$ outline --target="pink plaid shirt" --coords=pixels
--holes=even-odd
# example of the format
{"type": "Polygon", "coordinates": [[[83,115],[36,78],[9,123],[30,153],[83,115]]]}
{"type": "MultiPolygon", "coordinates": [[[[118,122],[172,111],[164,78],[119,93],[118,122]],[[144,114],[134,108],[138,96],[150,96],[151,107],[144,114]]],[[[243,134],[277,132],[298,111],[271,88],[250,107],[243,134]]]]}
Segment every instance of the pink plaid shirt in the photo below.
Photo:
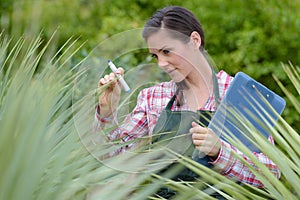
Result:
{"type": "MultiPolygon", "coordinates": [[[[142,90],[138,97],[136,106],[130,114],[125,118],[124,122],[109,134],[109,139],[112,141],[120,139],[124,142],[127,142],[131,140],[145,136],[151,136],[154,127],[160,114],[176,91],[176,84],[172,81],[168,82],[164,82],[154,86],[142,90]]],[[[254,166],[253,162],[241,152],[233,146],[225,141],[221,140],[221,149],[218,158],[211,162],[215,167],[215,169],[225,176],[230,177],[257,187],[263,187],[263,185],[249,169],[248,167],[231,154],[233,150],[244,158],[249,164],[254,166]]],[[[217,75],[220,97],[221,100],[228,89],[233,77],[229,76],[226,72],[220,71],[217,75]]],[[[265,164],[274,175],[278,178],[280,177],[280,172],[278,168],[268,157],[261,153],[253,152],[254,154],[260,162],[265,164]]],[[[216,104],[213,91],[209,98],[209,99],[204,106],[199,109],[203,110],[216,111],[216,104]]],[[[98,113],[99,110],[96,110],[95,119],[95,128],[98,129],[107,123],[111,123],[113,118],[108,119],[102,118],[98,113]]],[[[185,103],[178,107],[175,99],[172,109],[174,111],[186,110],[189,108],[185,103]]],[[[121,152],[133,147],[136,143],[130,143],[125,147],[120,149],[121,152]]],[[[274,144],[273,138],[269,136],[269,141],[274,144]]]]}

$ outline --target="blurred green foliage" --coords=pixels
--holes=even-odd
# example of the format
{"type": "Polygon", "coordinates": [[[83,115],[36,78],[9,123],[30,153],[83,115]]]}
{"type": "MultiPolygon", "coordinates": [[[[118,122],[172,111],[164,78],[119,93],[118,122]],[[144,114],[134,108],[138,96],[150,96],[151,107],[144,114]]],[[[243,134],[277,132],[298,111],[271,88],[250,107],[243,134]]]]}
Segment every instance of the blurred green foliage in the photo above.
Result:
{"type": "MultiPolygon", "coordinates": [[[[291,61],[295,65],[299,64],[298,32],[300,23],[298,18],[299,2],[291,0],[273,1],[256,0],[242,1],[199,0],[181,1],[162,1],[134,0],[130,1],[86,0],[0,0],[0,22],[1,26],[0,43],[0,159],[0,199],[84,199],[96,189],[94,199],[123,199],[129,195],[134,199],[143,199],[152,194],[163,184],[178,189],[178,199],[189,199],[194,195],[202,199],[208,195],[198,189],[210,183],[217,190],[221,184],[227,193],[234,199],[294,199],[299,198],[299,108],[299,95],[293,87],[299,88],[299,68],[291,68],[295,73],[289,72],[285,66],[285,73],[280,62],[291,61]],[[126,35],[130,39],[137,37],[133,34],[117,34],[130,29],[141,28],[145,21],[155,10],[170,4],[182,5],[192,10],[199,18],[206,32],[206,47],[218,66],[233,75],[238,71],[244,71],[284,96],[288,96],[291,102],[284,113],[284,119],[293,126],[298,128],[294,130],[280,118],[279,132],[273,132],[278,148],[263,140],[258,140],[258,144],[264,151],[280,168],[282,175],[279,181],[269,176],[262,177],[267,186],[266,190],[257,190],[248,186],[237,185],[211,170],[202,167],[185,158],[184,165],[203,175],[204,179],[193,186],[189,183],[173,182],[147,173],[133,174],[118,171],[98,161],[94,158],[105,153],[100,145],[89,144],[92,130],[91,122],[94,117],[94,101],[97,78],[107,69],[98,69],[95,65],[105,65],[99,58],[99,43],[113,57],[116,64],[125,68],[129,83],[136,86],[136,91],[152,83],[168,78],[152,62],[146,49],[131,50],[126,35]],[[279,87],[286,92],[283,94],[272,78],[271,73],[280,79],[279,87]],[[89,149],[93,147],[97,154],[91,155],[89,149]],[[110,40],[119,41],[111,46],[110,40]]],[[[131,163],[127,156],[113,159],[111,164],[121,166],[131,163]]],[[[146,164],[143,155],[133,162],[141,168],[146,164]]],[[[134,94],[128,101],[134,105],[134,94]]],[[[261,163],[258,168],[265,169],[261,163]]]]}
{"type": "MultiPolygon", "coordinates": [[[[142,28],[145,22],[156,10],[168,5],[180,5],[192,10],[199,19],[205,31],[206,48],[219,67],[232,75],[239,71],[243,71],[279,94],[284,95],[270,74],[275,74],[291,92],[295,91],[282,69],[281,62],[286,63],[290,61],[297,66],[300,62],[300,37],[299,33],[300,27],[300,17],[299,19],[300,2],[292,0],[236,0],[232,1],[214,0],[191,0],[187,1],[173,0],[154,1],[144,0],[118,1],[102,0],[2,0],[0,4],[1,30],[15,39],[22,35],[26,37],[33,38],[41,32],[43,37],[47,40],[58,28],[58,34],[54,41],[56,49],[61,47],[70,37],[78,38],[84,45],[75,57],[74,63],[86,56],[100,43],[111,36],[124,31],[137,28],[142,28]]],[[[120,56],[119,61],[127,70],[145,61],[148,57],[144,54],[133,52],[127,52],[127,54],[120,56]]],[[[299,115],[290,107],[289,103],[283,114],[284,118],[298,130],[300,130],[299,115]]],[[[159,70],[151,70],[151,74],[159,80],[166,77],[159,70]]],[[[86,88],[93,87],[87,84],[86,88]]]]}

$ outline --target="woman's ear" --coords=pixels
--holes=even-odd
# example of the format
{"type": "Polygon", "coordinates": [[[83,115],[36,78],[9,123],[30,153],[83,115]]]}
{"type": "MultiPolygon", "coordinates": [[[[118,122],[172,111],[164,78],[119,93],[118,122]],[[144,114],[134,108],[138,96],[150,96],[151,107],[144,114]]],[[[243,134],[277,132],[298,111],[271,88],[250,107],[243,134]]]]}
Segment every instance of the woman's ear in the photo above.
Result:
{"type": "Polygon", "coordinates": [[[201,45],[201,37],[197,31],[193,31],[190,36],[190,42],[192,42],[192,44],[196,47],[194,48],[199,49],[201,45]]]}

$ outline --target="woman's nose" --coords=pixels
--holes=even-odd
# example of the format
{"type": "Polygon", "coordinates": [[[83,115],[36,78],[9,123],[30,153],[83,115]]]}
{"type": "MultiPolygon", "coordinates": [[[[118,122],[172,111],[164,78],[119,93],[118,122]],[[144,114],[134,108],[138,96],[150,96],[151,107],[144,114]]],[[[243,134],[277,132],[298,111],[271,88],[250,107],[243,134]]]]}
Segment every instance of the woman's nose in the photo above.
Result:
{"type": "Polygon", "coordinates": [[[162,57],[158,57],[157,62],[159,67],[163,68],[167,66],[168,65],[168,61],[164,58],[162,57]]]}

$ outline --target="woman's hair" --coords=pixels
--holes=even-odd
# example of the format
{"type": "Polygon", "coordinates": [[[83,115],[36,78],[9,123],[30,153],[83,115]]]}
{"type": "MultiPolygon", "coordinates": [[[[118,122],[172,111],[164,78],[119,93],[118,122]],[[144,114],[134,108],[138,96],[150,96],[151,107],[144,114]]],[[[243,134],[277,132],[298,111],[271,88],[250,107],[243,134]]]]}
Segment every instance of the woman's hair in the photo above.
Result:
{"type": "Polygon", "coordinates": [[[170,31],[171,35],[177,39],[181,40],[184,42],[188,42],[190,36],[193,31],[198,32],[201,38],[201,44],[200,49],[204,49],[204,33],[200,23],[192,12],[182,7],[176,6],[169,6],[157,11],[146,23],[142,35],[145,40],[154,33],[163,28],[170,31]]]}

